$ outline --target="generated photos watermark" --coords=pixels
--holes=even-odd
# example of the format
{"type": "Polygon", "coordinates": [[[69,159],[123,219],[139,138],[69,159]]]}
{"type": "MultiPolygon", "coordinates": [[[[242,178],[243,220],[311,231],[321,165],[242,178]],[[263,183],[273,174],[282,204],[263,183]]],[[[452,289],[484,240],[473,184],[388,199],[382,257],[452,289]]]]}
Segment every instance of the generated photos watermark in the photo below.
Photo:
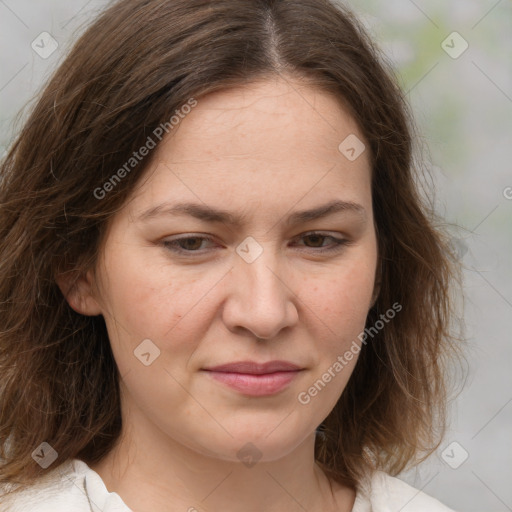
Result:
{"type": "Polygon", "coordinates": [[[338,375],[361,350],[361,345],[368,343],[368,335],[372,338],[392,319],[402,310],[402,305],[396,302],[386,312],[380,315],[380,319],[376,321],[374,325],[366,328],[357,336],[357,340],[354,339],[349,349],[345,351],[343,355],[339,355],[336,360],[322,375],[316,382],[306,390],[299,393],[297,399],[303,405],[309,404],[312,398],[318,395],[326,386],[330,382],[338,375]]]}
{"type": "Polygon", "coordinates": [[[93,194],[96,199],[101,200],[119,184],[123,178],[133,170],[157,145],[157,143],[161,141],[165,134],[168,134],[185,116],[191,112],[192,108],[198,104],[197,100],[192,97],[183,105],[179,109],[175,110],[175,114],[169,120],[161,124],[153,130],[152,134],[147,137],[145,144],[132,154],[132,156],[100,187],[94,189],[93,194]]]}

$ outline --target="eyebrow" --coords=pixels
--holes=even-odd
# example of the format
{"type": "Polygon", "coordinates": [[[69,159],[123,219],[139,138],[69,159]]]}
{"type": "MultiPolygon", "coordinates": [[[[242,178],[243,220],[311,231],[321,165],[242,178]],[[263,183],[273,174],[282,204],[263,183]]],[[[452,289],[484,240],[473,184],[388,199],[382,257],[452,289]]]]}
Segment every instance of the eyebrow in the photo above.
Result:
{"type": "MultiPolygon", "coordinates": [[[[153,218],[161,216],[171,216],[188,215],[203,221],[214,223],[222,223],[239,226],[244,223],[246,216],[234,214],[226,210],[212,208],[200,203],[180,203],[174,204],[165,202],[143,212],[138,216],[138,220],[143,221],[147,221],[153,218]]],[[[318,219],[340,212],[349,212],[354,213],[366,220],[366,210],[362,205],[351,201],[334,200],[324,205],[319,206],[312,209],[297,211],[291,214],[285,222],[288,226],[307,222],[318,219]]]]}

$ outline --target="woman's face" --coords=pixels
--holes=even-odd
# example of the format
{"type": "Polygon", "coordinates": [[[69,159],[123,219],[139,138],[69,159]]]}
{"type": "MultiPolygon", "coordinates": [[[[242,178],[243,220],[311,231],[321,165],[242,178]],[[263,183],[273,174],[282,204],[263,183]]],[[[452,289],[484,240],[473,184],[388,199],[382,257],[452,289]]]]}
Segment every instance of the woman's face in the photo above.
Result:
{"type": "Polygon", "coordinates": [[[273,460],[288,454],[306,440],[334,407],[356,363],[358,339],[371,305],[377,258],[376,238],[373,221],[369,153],[360,146],[363,136],[352,118],[333,96],[294,82],[271,80],[204,96],[157,149],[148,172],[128,202],[110,224],[90,297],[84,302],[93,314],[103,313],[121,378],[124,424],[146,432],[153,431],[198,452],[234,462],[253,449],[262,460],[273,460]],[[216,371],[213,367],[241,362],[255,363],[216,371]],[[343,356],[352,346],[352,359],[343,356]],[[254,366],[278,361],[277,366],[254,366]]]}

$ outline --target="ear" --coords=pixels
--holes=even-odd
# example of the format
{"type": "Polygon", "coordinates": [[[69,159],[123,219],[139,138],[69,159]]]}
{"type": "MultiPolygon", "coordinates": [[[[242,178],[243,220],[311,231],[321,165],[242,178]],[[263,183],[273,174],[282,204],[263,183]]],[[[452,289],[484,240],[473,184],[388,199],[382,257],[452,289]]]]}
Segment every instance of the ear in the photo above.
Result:
{"type": "Polygon", "coordinates": [[[102,310],[94,292],[95,286],[93,271],[89,271],[85,274],[78,275],[76,271],[69,271],[60,274],[56,277],[56,281],[61,291],[69,305],[74,311],[80,314],[88,316],[94,316],[102,314],[102,310]]]}

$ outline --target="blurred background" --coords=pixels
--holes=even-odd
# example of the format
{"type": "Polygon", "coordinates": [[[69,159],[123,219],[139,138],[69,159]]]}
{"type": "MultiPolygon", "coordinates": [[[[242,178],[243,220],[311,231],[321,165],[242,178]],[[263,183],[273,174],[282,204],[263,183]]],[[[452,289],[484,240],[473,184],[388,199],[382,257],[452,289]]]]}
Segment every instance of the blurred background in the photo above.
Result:
{"type": "MultiPolygon", "coordinates": [[[[387,57],[395,66],[399,80],[411,103],[423,141],[428,149],[425,158],[436,184],[435,206],[450,227],[453,245],[464,264],[466,351],[469,370],[462,390],[453,401],[449,432],[439,451],[415,470],[402,474],[401,478],[460,512],[512,512],[512,163],[512,2],[508,0],[426,0],[421,2],[410,0],[344,2],[361,18],[387,57]]],[[[19,113],[40,89],[84,27],[108,1],[102,0],[0,0],[0,155],[3,155],[24,117],[19,113]]]]}

